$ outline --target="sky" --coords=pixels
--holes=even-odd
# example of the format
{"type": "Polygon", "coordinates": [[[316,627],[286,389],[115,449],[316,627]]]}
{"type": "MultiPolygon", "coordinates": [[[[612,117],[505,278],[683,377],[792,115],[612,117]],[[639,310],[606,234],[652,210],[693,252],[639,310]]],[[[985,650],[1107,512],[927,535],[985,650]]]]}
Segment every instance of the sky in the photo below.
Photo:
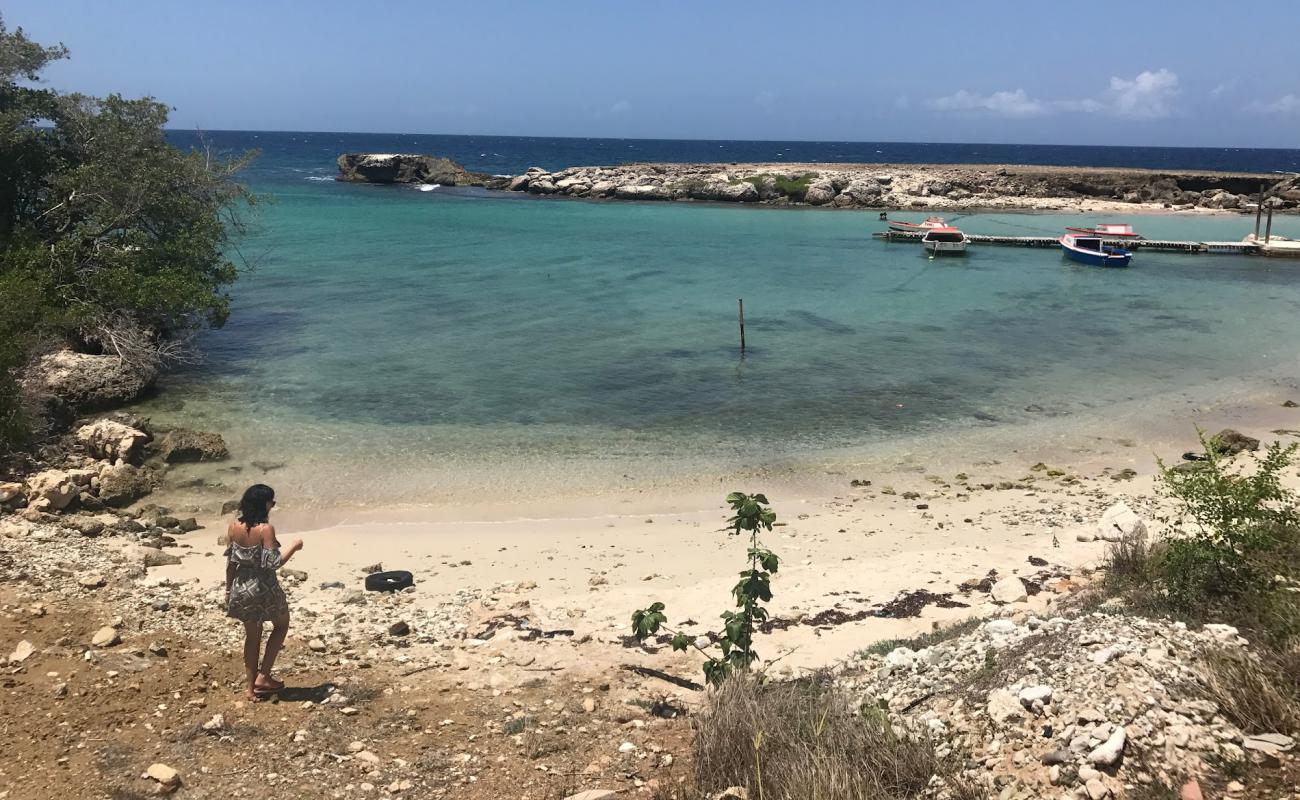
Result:
{"type": "Polygon", "coordinates": [[[44,43],[64,42],[72,57],[47,69],[45,83],[60,90],[156,97],[174,107],[171,125],[179,128],[657,138],[960,142],[1300,148],[1300,2],[1259,0],[1246,4],[1204,0],[1091,0],[1087,3],[928,0],[923,3],[731,0],[498,0],[446,1],[225,0],[201,3],[185,0],[4,0],[4,21],[44,43]]]}

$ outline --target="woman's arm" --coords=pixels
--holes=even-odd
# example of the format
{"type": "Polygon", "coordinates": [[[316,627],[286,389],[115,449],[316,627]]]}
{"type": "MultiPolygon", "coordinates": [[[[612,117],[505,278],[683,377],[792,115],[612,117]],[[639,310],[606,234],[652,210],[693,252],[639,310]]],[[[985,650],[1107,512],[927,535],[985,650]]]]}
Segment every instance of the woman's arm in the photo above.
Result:
{"type": "MultiPolygon", "coordinates": [[[[287,548],[280,551],[280,567],[289,561],[293,554],[300,550],[303,545],[302,539],[299,538],[292,541],[287,548]]],[[[275,549],[278,545],[275,534],[275,530],[272,525],[266,524],[263,537],[263,546],[268,549],[275,549]]]]}

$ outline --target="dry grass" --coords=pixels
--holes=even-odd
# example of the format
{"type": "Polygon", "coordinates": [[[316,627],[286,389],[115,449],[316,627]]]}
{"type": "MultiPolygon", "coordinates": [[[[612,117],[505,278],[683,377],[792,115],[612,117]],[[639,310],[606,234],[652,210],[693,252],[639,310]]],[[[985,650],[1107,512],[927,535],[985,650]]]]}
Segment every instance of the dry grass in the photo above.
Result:
{"type": "Polygon", "coordinates": [[[753,676],[739,675],[726,681],[710,698],[706,708],[697,716],[695,736],[696,782],[700,791],[711,794],[731,786],[745,787],[753,800],[896,800],[918,797],[941,766],[930,741],[904,736],[893,730],[881,712],[868,708],[859,714],[846,692],[830,680],[818,677],[790,682],[765,682],[753,676]]]}
{"type": "Polygon", "coordinates": [[[1219,705],[1224,715],[1248,734],[1277,733],[1300,734],[1300,652],[1293,649],[1277,652],[1265,652],[1258,656],[1236,650],[1214,650],[1204,656],[1203,671],[1208,697],[1219,705]]]}

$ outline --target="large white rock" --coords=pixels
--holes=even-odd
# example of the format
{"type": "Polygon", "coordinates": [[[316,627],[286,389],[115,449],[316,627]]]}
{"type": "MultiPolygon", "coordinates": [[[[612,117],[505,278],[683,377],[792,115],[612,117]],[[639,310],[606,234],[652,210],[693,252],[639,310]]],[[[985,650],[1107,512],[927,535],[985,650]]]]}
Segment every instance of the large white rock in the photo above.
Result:
{"type": "Polygon", "coordinates": [[[30,641],[23,640],[18,643],[15,649],[9,656],[8,661],[12,664],[20,664],[25,661],[35,652],[35,648],[30,641]]]}
{"type": "Polygon", "coordinates": [[[103,626],[92,637],[91,644],[96,647],[110,647],[121,642],[120,636],[117,630],[110,626],[103,626]]]}
{"type": "Polygon", "coordinates": [[[23,484],[15,482],[0,482],[0,505],[6,504],[16,500],[24,495],[24,490],[23,484]]]}
{"type": "Polygon", "coordinates": [[[130,462],[137,458],[141,447],[150,439],[147,434],[122,423],[107,419],[101,419],[84,426],[77,430],[77,437],[91,456],[112,462],[119,459],[130,462]]]}
{"type": "Polygon", "coordinates": [[[1034,708],[1036,702],[1041,705],[1051,702],[1054,692],[1052,686],[1042,685],[1023,688],[1019,693],[1018,698],[1022,705],[1030,709],[1034,708]]]}
{"type": "Polygon", "coordinates": [[[27,488],[30,504],[39,510],[60,511],[67,507],[78,492],[77,484],[67,471],[60,470],[47,470],[28,477],[27,488]]]}
{"type": "Polygon", "coordinates": [[[1000,580],[991,587],[990,595],[995,602],[1002,604],[1018,603],[1027,601],[1028,595],[1023,583],[1020,579],[1014,576],[1010,576],[1000,580]]]}
{"type": "Polygon", "coordinates": [[[1019,626],[1013,621],[1009,619],[996,619],[985,623],[984,630],[989,636],[995,638],[1009,636],[1018,632],[1019,626]]]}
{"type": "Polygon", "coordinates": [[[1092,764],[1100,766],[1111,766],[1118,763],[1123,753],[1127,739],[1127,734],[1124,726],[1117,726],[1108,739],[1089,753],[1088,759],[1092,764]]]}
{"type": "Polygon", "coordinates": [[[836,192],[833,184],[829,179],[821,178],[810,183],[806,189],[804,198],[806,202],[812,205],[822,205],[832,202],[836,196],[836,192]]]}
{"type": "Polygon", "coordinates": [[[181,781],[180,775],[174,768],[162,763],[153,763],[146,771],[147,776],[165,787],[173,788],[180,785],[181,781]]]}
{"type": "Polygon", "coordinates": [[[1105,541],[1114,542],[1129,539],[1140,541],[1145,541],[1147,533],[1146,525],[1140,517],[1125,503],[1120,501],[1110,507],[1102,516],[1097,529],[1098,537],[1105,541]]]}
{"type": "Polygon", "coordinates": [[[986,709],[990,719],[997,723],[1003,723],[1013,719],[1020,719],[1023,715],[1024,709],[1016,695],[1006,689],[996,689],[988,694],[986,709]]]}
{"type": "Polygon", "coordinates": [[[916,659],[916,653],[909,648],[905,647],[898,647],[885,656],[885,661],[887,665],[893,668],[909,669],[914,666],[916,659]]]}

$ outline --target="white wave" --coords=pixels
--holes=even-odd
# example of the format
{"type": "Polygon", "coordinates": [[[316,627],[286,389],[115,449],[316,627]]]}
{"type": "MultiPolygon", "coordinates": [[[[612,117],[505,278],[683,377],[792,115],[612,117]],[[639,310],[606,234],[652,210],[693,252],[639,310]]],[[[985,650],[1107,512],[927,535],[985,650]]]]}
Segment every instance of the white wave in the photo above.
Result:
{"type": "Polygon", "coordinates": [[[428,192],[440,188],[440,184],[422,184],[418,186],[418,190],[422,192],[428,192]]]}
{"type": "Polygon", "coordinates": [[[335,181],[335,178],[331,176],[308,176],[303,179],[310,181],[328,181],[332,182],[335,181]]]}

